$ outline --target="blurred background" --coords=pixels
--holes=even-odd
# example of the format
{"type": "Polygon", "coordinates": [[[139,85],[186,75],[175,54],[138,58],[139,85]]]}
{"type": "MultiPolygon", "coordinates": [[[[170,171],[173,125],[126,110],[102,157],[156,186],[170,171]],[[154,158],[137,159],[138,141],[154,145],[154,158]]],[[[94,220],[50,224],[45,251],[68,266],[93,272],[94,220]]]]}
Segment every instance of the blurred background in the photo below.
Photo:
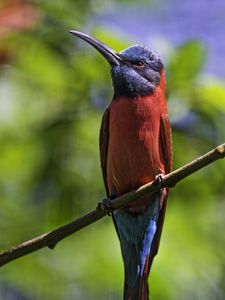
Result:
{"type": "MultiPolygon", "coordinates": [[[[105,196],[100,168],[98,148],[98,135],[102,113],[112,97],[112,88],[108,65],[94,49],[68,33],[68,29],[76,29],[93,35],[118,51],[134,44],[146,44],[157,51],[166,65],[167,77],[167,98],[173,130],[174,169],[190,161],[224,141],[225,133],[225,2],[221,0],[200,0],[196,1],[164,0],[141,1],[91,0],[38,1],[4,0],[0,2],[0,233],[0,247],[2,251],[13,245],[59,226],[95,208],[97,202],[105,196]]],[[[224,233],[225,189],[224,179],[225,161],[217,162],[184,180],[176,188],[171,190],[159,254],[155,260],[150,278],[152,300],[196,300],[225,299],[225,237],[224,233]]],[[[6,265],[0,271],[0,300],[40,300],[104,299],[113,300],[122,299],[123,279],[123,268],[119,245],[110,217],[100,221],[64,240],[52,251],[44,249],[6,265]]]]}

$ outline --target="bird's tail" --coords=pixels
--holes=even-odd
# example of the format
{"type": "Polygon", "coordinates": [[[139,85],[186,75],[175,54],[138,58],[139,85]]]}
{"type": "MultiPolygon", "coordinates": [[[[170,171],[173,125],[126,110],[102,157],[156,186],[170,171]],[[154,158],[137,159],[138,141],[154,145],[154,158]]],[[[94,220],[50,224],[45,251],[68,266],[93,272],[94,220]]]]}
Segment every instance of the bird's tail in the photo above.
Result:
{"type": "Polygon", "coordinates": [[[149,300],[148,276],[155,253],[155,240],[157,237],[158,228],[160,217],[159,218],[160,210],[160,199],[156,194],[143,213],[132,214],[124,210],[116,211],[113,216],[115,225],[120,239],[125,273],[124,296],[124,300],[149,300]]]}
{"type": "Polygon", "coordinates": [[[126,280],[125,278],[124,293],[124,300],[147,300],[149,299],[149,295],[148,278],[148,273],[146,273],[144,272],[143,276],[139,279],[134,287],[130,287],[126,285],[126,280]]]}

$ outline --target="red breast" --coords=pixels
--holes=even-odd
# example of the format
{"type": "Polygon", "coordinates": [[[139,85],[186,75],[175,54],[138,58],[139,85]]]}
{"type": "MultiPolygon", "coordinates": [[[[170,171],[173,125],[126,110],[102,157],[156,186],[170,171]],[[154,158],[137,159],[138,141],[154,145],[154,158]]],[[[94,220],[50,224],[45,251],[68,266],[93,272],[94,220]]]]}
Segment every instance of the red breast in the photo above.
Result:
{"type": "Polygon", "coordinates": [[[162,76],[161,82],[150,96],[131,98],[121,97],[113,100],[110,106],[109,137],[107,167],[107,178],[109,191],[112,192],[115,188],[117,196],[130,191],[154,179],[157,174],[161,173],[165,173],[165,169],[161,153],[159,141],[160,127],[160,121],[161,115],[167,113],[166,103],[165,101],[164,76],[162,76]]]}

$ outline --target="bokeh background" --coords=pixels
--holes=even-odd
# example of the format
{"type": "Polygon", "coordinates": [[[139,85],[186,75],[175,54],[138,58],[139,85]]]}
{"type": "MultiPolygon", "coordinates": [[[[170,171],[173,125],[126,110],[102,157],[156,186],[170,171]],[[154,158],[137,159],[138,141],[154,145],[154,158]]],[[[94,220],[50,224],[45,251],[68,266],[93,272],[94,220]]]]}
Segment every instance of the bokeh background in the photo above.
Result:
{"type": "MultiPolygon", "coordinates": [[[[69,29],[84,31],[97,37],[118,51],[133,44],[148,44],[159,53],[165,63],[167,72],[167,98],[173,130],[174,168],[183,165],[224,141],[225,129],[225,2],[221,0],[194,0],[184,1],[176,0],[138,1],[68,0],[60,1],[42,0],[36,1],[6,0],[0,2],[0,242],[0,249],[4,250],[13,245],[59,226],[93,209],[98,201],[104,197],[104,190],[101,176],[98,149],[98,135],[102,114],[112,96],[112,88],[108,65],[98,53],[85,43],[69,34],[69,29]]],[[[220,300],[225,299],[225,218],[225,162],[219,161],[189,177],[171,191],[159,254],[155,260],[150,278],[152,300],[159,300],[220,300]]],[[[110,218],[105,218],[61,242],[53,251],[44,249],[6,265],[0,271],[0,300],[23,300],[122,299],[123,279],[123,268],[118,241],[110,218]]]]}

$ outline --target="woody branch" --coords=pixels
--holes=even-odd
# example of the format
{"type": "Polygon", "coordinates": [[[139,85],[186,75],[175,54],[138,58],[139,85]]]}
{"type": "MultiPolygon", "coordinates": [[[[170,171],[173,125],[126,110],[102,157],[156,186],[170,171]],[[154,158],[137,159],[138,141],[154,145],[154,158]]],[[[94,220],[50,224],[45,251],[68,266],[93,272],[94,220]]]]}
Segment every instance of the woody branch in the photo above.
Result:
{"type": "MultiPolygon", "coordinates": [[[[59,241],[89,225],[104,217],[108,213],[102,209],[100,204],[96,209],[73,221],[50,232],[41,235],[17,245],[5,251],[0,253],[0,267],[18,258],[45,247],[53,249],[59,241]]],[[[209,152],[201,156],[189,163],[162,177],[161,186],[155,181],[148,183],[135,190],[120,196],[112,200],[108,199],[107,205],[113,210],[121,208],[135,200],[137,200],[143,196],[149,195],[157,191],[163,187],[167,187],[172,188],[180,181],[217,160],[225,157],[225,143],[218,146],[209,152]]]]}

